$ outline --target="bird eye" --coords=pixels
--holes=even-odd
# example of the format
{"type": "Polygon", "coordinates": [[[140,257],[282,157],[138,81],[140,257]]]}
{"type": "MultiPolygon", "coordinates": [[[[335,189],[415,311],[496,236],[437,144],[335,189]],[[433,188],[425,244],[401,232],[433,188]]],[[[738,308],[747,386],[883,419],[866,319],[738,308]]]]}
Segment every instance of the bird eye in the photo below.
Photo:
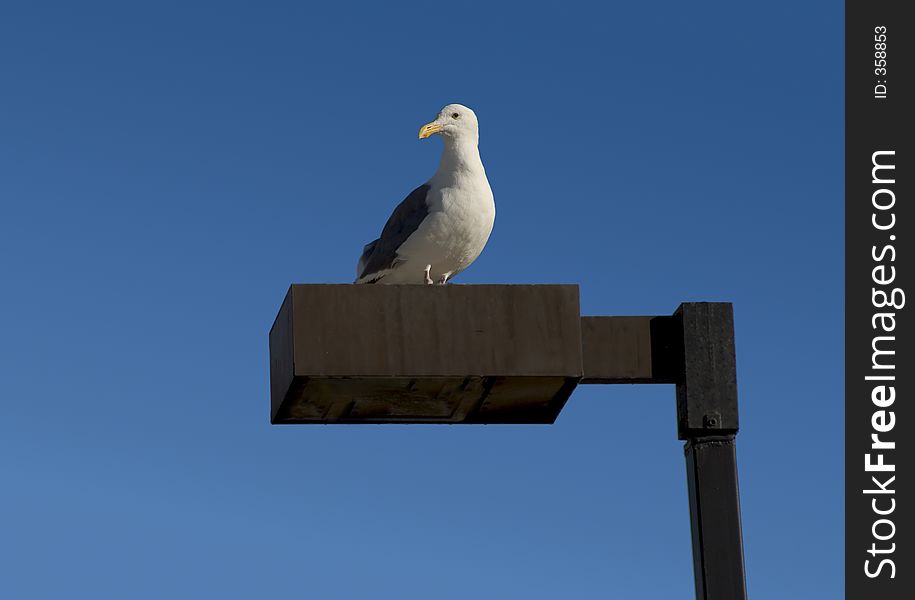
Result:
{"type": "Polygon", "coordinates": [[[460,116],[460,114],[456,112],[454,113],[452,113],[451,116],[454,119],[458,119],[460,116]]]}

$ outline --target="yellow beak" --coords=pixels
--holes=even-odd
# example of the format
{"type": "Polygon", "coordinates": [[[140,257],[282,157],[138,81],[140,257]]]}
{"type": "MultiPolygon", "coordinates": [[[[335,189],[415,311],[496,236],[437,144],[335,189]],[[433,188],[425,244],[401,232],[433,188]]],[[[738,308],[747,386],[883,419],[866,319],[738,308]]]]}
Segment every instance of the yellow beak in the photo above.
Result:
{"type": "Polygon", "coordinates": [[[424,139],[436,133],[438,133],[443,129],[442,125],[432,122],[422,126],[419,132],[419,139],[424,139]]]}

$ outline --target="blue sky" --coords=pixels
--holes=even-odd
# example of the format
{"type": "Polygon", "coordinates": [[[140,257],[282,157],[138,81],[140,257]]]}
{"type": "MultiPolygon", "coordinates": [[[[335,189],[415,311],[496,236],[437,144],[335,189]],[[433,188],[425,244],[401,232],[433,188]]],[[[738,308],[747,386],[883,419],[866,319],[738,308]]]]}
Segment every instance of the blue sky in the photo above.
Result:
{"type": "Polygon", "coordinates": [[[0,597],[26,598],[690,598],[693,592],[685,471],[671,387],[586,386],[578,389],[554,426],[274,427],[269,425],[267,332],[290,282],[350,282],[361,246],[375,237],[396,202],[433,173],[441,140],[417,141],[416,130],[448,102],[474,107],[481,121],[481,151],[498,204],[495,231],[483,255],[455,283],[579,283],[583,314],[669,314],[683,301],[732,301],[735,305],[742,429],[738,443],[748,587],[753,598],[837,598],[842,592],[843,15],[836,2],[777,3],[521,3],[312,4],[302,2],[2,3],[0,16],[0,597]]]}

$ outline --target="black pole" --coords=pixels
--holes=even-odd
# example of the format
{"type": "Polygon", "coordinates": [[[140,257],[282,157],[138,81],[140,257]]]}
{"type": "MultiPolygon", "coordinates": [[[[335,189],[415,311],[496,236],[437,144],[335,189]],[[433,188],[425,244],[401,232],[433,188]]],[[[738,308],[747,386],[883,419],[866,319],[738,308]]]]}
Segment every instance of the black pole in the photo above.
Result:
{"type": "Polygon", "coordinates": [[[728,303],[684,303],[673,316],[677,325],[676,343],[682,359],[677,379],[678,438],[686,441],[685,447],[696,594],[697,600],[746,600],[746,592],[735,445],[738,426],[736,372],[732,305],[728,303]]]}

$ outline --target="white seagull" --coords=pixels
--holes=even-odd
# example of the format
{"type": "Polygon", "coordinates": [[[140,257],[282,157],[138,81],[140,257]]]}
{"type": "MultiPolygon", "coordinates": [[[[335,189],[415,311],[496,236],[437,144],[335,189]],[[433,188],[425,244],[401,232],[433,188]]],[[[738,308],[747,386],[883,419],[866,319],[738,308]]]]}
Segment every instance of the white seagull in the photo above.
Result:
{"type": "Polygon", "coordinates": [[[385,225],[379,238],[366,245],[358,262],[356,283],[411,284],[443,284],[470,265],[481,253],[490,235],[495,219],[494,199],[478,150],[478,122],[473,110],[459,104],[450,104],[442,109],[437,118],[420,129],[418,138],[423,139],[437,133],[445,140],[440,166],[430,180],[410,193],[394,211],[385,225]]]}

